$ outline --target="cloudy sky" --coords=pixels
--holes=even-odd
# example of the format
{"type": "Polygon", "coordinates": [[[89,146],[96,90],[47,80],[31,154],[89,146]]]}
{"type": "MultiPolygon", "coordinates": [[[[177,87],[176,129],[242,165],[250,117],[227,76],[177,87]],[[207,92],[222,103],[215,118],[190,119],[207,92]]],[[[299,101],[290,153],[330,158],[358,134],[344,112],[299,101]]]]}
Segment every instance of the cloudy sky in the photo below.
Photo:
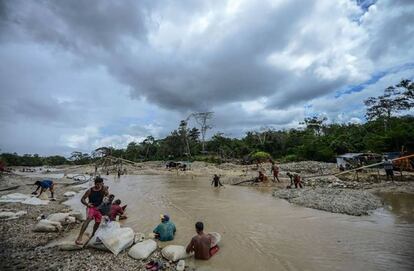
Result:
{"type": "Polygon", "coordinates": [[[323,115],[336,122],[364,122],[363,100],[370,96],[380,95],[384,88],[404,78],[414,79],[414,1],[410,0],[191,0],[174,1],[134,0],[112,1],[94,0],[48,1],[2,0],[0,4],[0,149],[4,152],[51,154],[68,154],[74,150],[89,151],[103,145],[121,147],[132,141],[140,141],[149,134],[158,138],[166,135],[192,112],[214,111],[213,130],[209,133],[222,132],[229,136],[239,137],[249,130],[265,127],[282,128],[296,127],[306,116],[323,115]]]}

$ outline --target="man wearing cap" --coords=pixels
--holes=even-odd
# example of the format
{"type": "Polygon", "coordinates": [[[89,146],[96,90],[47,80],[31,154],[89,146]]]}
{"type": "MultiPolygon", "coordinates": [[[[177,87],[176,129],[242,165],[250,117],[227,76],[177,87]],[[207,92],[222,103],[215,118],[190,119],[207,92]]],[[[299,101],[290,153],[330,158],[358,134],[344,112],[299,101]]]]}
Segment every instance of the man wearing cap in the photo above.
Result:
{"type": "Polygon", "coordinates": [[[156,238],[160,240],[161,241],[170,241],[174,239],[175,231],[176,233],[176,228],[174,224],[170,221],[170,217],[168,215],[164,214],[165,215],[160,215],[161,221],[161,223],[154,229],[153,233],[155,234],[156,238]]]}

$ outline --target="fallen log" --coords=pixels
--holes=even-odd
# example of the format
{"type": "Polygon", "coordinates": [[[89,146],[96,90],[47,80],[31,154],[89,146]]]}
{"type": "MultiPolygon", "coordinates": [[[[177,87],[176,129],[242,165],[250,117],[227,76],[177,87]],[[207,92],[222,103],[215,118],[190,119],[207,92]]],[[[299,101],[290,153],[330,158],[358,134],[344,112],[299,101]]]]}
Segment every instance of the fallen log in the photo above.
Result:
{"type": "Polygon", "coordinates": [[[20,187],[19,186],[19,185],[15,186],[14,186],[6,188],[0,188],[0,191],[5,191],[14,190],[20,187]]]}
{"type": "Polygon", "coordinates": [[[254,179],[252,180],[246,180],[233,184],[234,185],[238,185],[243,183],[252,182],[252,183],[256,181],[254,179]]]}

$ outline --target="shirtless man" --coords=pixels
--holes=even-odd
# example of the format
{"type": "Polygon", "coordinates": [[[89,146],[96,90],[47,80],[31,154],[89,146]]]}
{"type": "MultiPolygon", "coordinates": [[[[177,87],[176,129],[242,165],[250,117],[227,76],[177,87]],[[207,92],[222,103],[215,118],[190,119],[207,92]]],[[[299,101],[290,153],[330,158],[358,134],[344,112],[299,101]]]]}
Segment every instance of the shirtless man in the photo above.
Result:
{"type": "Polygon", "coordinates": [[[279,168],[273,161],[272,164],[271,171],[273,174],[273,182],[275,182],[276,178],[279,183],[280,181],[278,177],[279,172],[279,168]]]}
{"type": "Polygon", "coordinates": [[[192,238],[186,249],[186,253],[194,252],[195,258],[195,259],[208,260],[211,256],[210,251],[212,242],[211,237],[203,232],[204,228],[204,226],[202,222],[197,222],[195,225],[195,230],[196,228],[197,235],[192,238]]]}

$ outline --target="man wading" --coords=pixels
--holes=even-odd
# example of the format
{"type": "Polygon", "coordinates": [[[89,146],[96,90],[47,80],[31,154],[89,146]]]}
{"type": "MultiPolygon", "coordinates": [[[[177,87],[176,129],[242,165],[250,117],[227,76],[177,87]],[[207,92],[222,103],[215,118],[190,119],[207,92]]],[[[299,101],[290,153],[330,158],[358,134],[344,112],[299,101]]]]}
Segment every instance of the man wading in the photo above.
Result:
{"type": "Polygon", "coordinates": [[[93,227],[93,231],[91,237],[93,236],[98,228],[102,218],[102,215],[98,208],[101,204],[103,202],[103,198],[108,195],[108,190],[103,184],[103,179],[100,177],[95,177],[95,185],[91,188],[86,191],[81,200],[82,204],[87,205],[87,218],[83,224],[80,231],[80,232],[75,244],[82,245],[82,237],[90,222],[94,219],[95,223],[93,227]],[[85,200],[88,199],[88,202],[85,200]]]}
{"type": "Polygon", "coordinates": [[[392,161],[391,161],[386,157],[385,157],[383,162],[383,166],[386,173],[386,177],[387,181],[388,181],[390,177],[392,181],[394,181],[393,178],[394,175],[393,170],[393,165],[392,161]]]}
{"type": "Polygon", "coordinates": [[[215,174],[212,181],[211,185],[214,185],[214,187],[220,187],[224,185],[220,182],[220,177],[216,174],[215,174]]]}

